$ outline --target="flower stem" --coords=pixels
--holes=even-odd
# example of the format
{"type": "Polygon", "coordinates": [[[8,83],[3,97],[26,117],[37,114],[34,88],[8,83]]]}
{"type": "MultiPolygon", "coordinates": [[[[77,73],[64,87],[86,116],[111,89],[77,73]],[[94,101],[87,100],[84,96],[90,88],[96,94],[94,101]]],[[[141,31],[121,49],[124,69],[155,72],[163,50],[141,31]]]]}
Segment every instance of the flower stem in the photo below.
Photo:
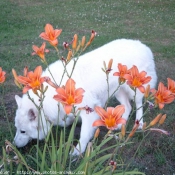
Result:
{"type": "MultiPolygon", "coordinates": [[[[120,84],[115,91],[109,96],[105,104],[105,107],[104,108],[106,109],[109,102],[109,101],[118,90],[120,86],[120,84]]],[[[108,87],[109,89],[109,84],[108,87]]]]}

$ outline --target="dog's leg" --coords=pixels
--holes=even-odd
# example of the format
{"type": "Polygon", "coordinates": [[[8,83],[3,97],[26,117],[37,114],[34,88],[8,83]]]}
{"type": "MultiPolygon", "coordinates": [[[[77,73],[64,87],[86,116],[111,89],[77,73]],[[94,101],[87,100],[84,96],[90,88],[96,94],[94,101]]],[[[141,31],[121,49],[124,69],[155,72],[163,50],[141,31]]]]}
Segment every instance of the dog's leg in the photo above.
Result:
{"type": "Polygon", "coordinates": [[[125,106],[125,111],[122,117],[123,118],[127,120],[132,108],[130,102],[129,97],[128,99],[127,93],[123,90],[125,89],[120,88],[115,95],[116,99],[123,105],[125,106]]]}
{"type": "Polygon", "coordinates": [[[82,121],[80,137],[79,142],[74,150],[72,154],[73,155],[79,155],[84,152],[88,143],[93,136],[94,132],[96,128],[92,126],[94,121],[98,119],[99,119],[98,115],[94,112],[88,114],[87,115],[85,111],[82,111],[81,113],[81,117],[82,121]]]}
{"type": "Polygon", "coordinates": [[[71,125],[74,121],[75,119],[73,114],[69,114],[67,118],[65,123],[67,127],[68,126],[71,125]]]}

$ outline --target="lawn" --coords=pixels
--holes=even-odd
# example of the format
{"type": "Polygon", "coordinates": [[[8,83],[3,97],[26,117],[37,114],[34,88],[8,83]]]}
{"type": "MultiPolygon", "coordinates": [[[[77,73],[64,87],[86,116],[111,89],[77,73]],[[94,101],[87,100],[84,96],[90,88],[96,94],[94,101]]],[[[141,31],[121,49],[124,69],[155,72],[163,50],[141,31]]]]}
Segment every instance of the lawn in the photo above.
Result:
{"type": "MultiPolygon", "coordinates": [[[[46,23],[52,24],[56,28],[64,30],[59,38],[59,47],[61,54],[64,54],[64,49],[61,44],[65,41],[70,41],[76,32],[81,37],[84,35],[88,37],[92,29],[97,32],[97,36],[92,44],[87,51],[92,50],[115,39],[124,38],[128,38],[140,40],[151,48],[154,54],[158,79],[166,84],[166,78],[169,77],[175,80],[175,29],[175,22],[174,18],[175,14],[175,0],[141,0],[137,1],[127,0],[99,0],[95,1],[91,0],[69,0],[71,1],[55,0],[50,1],[48,0],[6,0],[0,2],[0,65],[7,73],[6,87],[4,96],[7,113],[13,133],[15,134],[14,120],[16,107],[14,96],[15,94],[22,95],[19,89],[15,86],[11,71],[13,67],[17,72],[22,73],[24,67],[28,66],[31,71],[38,65],[42,65],[40,61],[37,57],[31,56],[33,44],[40,45],[42,41],[39,38],[39,34],[43,31],[46,23]]],[[[161,112],[167,114],[167,119],[164,125],[164,129],[171,133],[168,137],[155,133],[150,134],[135,158],[132,162],[132,166],[138,168],[147,175],[172,175],[175,171],[175,103],[165,107],[161,112]]],[[[12,141],[3,109],[0,105],[0,147],[4,146],[5,139],[12,141]]],[[[123,155],[124,159],[131,158],[135,150],[141,139],[139,134],[133,139],[136,143],[123,150],[123,155]]],[[[155,117],[157,111],[153,111],[148,114],[145,120],[149,120],[155,117]]],[[[50,63],[56,60],[54,51],[50,54],[48,62],[50,63]]]]}

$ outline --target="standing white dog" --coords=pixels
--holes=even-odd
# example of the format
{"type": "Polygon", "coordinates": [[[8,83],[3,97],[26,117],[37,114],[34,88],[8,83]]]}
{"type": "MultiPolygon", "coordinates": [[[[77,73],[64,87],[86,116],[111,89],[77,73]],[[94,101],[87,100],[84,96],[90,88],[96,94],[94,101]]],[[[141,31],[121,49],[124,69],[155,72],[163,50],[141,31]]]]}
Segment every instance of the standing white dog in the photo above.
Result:
{"type": "MultiPolygon", "coordinates": [[[[112,75],[113,73],[118,71],[118,62],[130,68],[134,65],[138,67],[139,71],[146,71],[148,76],[151,76],[150,86],[154,89],[157,79],[153,55],[150,49],[139,41],[122,39],[113,41],[95,50],[80,56],[72,77],[76,83],[76,88],[83,88],[85,91],[83,101],[78,107],[82,107],[87,105],[91,108],[98,106],[104,107],[106,101],[108,97],[107,94],[107,86],[105,74],[101,69],[103,65],[104,60],[107,64],[112,57],[113,60],[113,69],[109,75],[110,94],[112,94],[118,86],[118,77],[112,75]]],[[[56,93],[55,89],[49,85],[47,92],[46,90],[43,106],[46,118],[42,114],[42,121],[43,125],[38,128],[38,112],[33,103],[29,100],[27,95],[23,95],[22,98],[16,95],[15,97],[18,107],[16,112],[15,125],[17,130],[14,142],[17,147],[23,147],[33,138],[38,138],[38,131],[39,133],[39,139],[44,139],[49,130],[50,126],[46,120],[50,121],[55,125],[59,125],[64,126],[65,124],[63,120],[65,113],[61,104],[60,107],[60,112],[58,116],[58,102],[52,98],[56,93]]],[[[77,145],[77,149],[75,149],[74,154],[79,154],[78,149],[81,153],[85,151],[87,144],[92,137],[95,129],[92,125],[95,120],[99,119],[99,117],[94,111],[86,115],[86,111],[82,111],[81,114],[82,123],[79,143],[82,146],[77,145]]],[[[129,101],[133,99],[134,93],[133,91],[125,82],[115,94],[115,96],[121,104],[125,105],[125,112],[122,117],[127,119],[131,111],[131,106],[129,101]]],[[[61,61],[57,61],[49,66],[53,76],[59,84],[64,69],[61,61]]],[[[136,108],[138,108],[136,115],[136,120],[139,120],[142,116],[143,112],[142,105],[143,94],[137,89],[136,100],[136,108]]],[[[30,89],[30,95],[36,103],[40,104],[38,98],[30,89]]],[[[73,121],[71,113],[66,121],[66,125],[70,125],[73,121]]],[[[68,71],[72,71],[73,61],[71,61],[67,67],[68,71]]],[[[47,69],[42,75],[51,77],[49,71],[47,69]]],[[[68,78],[65,74],[62,83],[64,86],[68,78]]],[[[139,122],[142,124],[142,120],[139,122]]]]}

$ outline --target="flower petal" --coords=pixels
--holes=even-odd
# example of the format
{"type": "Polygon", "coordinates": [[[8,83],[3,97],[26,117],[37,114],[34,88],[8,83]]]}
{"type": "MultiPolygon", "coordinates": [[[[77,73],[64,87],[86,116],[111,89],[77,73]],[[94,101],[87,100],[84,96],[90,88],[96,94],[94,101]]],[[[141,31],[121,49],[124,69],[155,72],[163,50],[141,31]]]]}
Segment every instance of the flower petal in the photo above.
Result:
{"type": "Polygon", "coordinates": [[[54,32],[53,26],[50,24],[46,24],[45,29],[46,34],[53,34],[54,32]]]}
{"type": "Polygon", "coordinates": [[[50,40],[50,39],[45,32],[43,32],[38,36],[47,41],[50,40]]]}
{"type": "Polygon", "coordinates": [[[29,82],[30,84],[30,81],[27,77],[19,76],[18,75],[17,80],[18,82],[22,84],[27,85],[29,82]]]}
{"type": "Polygon", "coordinates": [[[56,39],[54,40],[48,40],[51,45],[53,46],[57,46],[58,44],[58,40],[56,39]]]}
{"type": "Polygon", "coordinates": [[[123,118],[121,118],[117,120],[116,122],[117,126],[119,124],[126,124],[126,120],[123,118]]]}
{"type": "Polygon", "coordinates": [[[68,78],[68,82],[67,80],[65,88],[66,93],[74,97],[75,93],[75,81],[74,80],[70,78],[69,80],[68,78]]]}
{"type": "Polygon", "coordinates": [[[66,113],[67,114],[71,113],[72,109],[72,105],[64,105],[64,109],[66,113]]]}
{"type": "Polygon", "coordinates": [[[32,48],[35,52],[36,54],[38,52],[39,48],[35,45],[33,45],[32,48]]]}
{"type": "Polygon", "coordinates": [[[102,108],[98,106],[95,107],[95,112],[100,116],[102,120],[105,120],[105,118],[108,118],[108,113],[102,108]]]}
{"type": "Polygon", "coordinates": [[[113,116],[115,116],[115,118],[120,118],[123,114],[125,112],[125,108],[124,105],[118,105],[118,106],[114,108],[113,112],[113,116]]]}
{"type": "Polygon", "coordinates": [[[165,106],[164,105],[163,103],[159,103],[159,109],[161,109],[165,106]]]}
{"type": "Polygon", "coordinates": [[[61,102],[62,103],[66,103],[67,96],[64,89],[62,88],[57,88],[56,91],[58,93],[56,96],[55,94],[53,98],[57,101],[61,102]]]}
{"type": "Polygon", "coordinates": [[[28,86],[27,87],[26,85],[23,89],[23,94],[28,93],[26,92],[32,88],[28,86]]]}
{"type": "Polygon", "coordinates": [[[137,88],[139,89],[141,93],[144,93],[145,91],[145,87],[144,86],[141,86],[137,88]]]}
{"type": "Polygon", "coordinates": [[[107,111],[108,115],[111,115],[112,117],[113,113],[114,108],[112,107],[107,107],[107,111]]]}
{"type": "Polygon", "coordinates": [[[101,120],[98,120],[94,121],[94,122],[92,126],[106,126],[104,122],[101,120]]]}
{"type": "Polygon", "coordinates": [[[56,29],[55,28],[54,33],[55,38],[56,38],[61,34],[62,30],[63,29],[56,29]]]}

